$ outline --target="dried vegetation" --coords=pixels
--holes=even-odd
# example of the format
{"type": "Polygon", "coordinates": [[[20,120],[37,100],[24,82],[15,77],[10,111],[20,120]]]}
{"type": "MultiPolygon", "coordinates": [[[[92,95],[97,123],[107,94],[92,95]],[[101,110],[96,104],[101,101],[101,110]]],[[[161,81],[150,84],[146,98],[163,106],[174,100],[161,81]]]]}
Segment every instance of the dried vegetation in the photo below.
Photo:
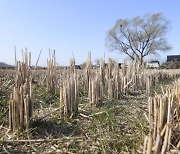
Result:
{"type": "Polygon", "coordinates": [[[0,120],[1,124],[0,129],[1,144],[0,151],[10,153],[36,152],[37,153],[166,153],[164,152],[178,153],[180,145],[179,139],[180,129],[179,123],[180,109],[180,81],[172,82],[180,76],[180,70],[145,70],[137,60],[127,66],[125,60],[120,70],[118,62],[115,63],[109,58],[107,67],[103,58],[101,61],[99,68],[93,69],[91,61],[91,53],[89,53],[85,69],[79,70],[75,69],[75,61],[73,57],[70,61],[70,67],[66,69],[57,67],[55,55],[55,51],[50,55],[47,64],[47,70],[36,70],[30,68],[30,55],[26,50],[22,62],[16,62],[16,71],[0,71],[0,111],[1,109],[0,120]]]}

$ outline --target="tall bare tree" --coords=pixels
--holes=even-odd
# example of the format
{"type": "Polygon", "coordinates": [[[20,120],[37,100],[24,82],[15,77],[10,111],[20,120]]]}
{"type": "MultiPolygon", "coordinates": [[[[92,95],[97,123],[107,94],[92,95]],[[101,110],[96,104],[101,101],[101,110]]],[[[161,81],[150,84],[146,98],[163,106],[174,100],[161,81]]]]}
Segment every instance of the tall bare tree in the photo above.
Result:
{"type": "Polygon", "coordinates": [[[169,27],[169,23],[165,17],[160,13],[155,13],[157,14],[146,14],[142,17],[138,16],[131,19],[121,19],[117,20],[117,21],[113,27],[113,28],[108,31],[106,39],[106,46],[112,51],[116,50],[129,56],[132,60],[136,59],[140,60],[141,64],[143,64],[144,57],[145,57],[151,54],[156,54],[160,51],[167,51],[171,49],[171,48],[168,44],[166,38],[167,31],[169,27]]]}

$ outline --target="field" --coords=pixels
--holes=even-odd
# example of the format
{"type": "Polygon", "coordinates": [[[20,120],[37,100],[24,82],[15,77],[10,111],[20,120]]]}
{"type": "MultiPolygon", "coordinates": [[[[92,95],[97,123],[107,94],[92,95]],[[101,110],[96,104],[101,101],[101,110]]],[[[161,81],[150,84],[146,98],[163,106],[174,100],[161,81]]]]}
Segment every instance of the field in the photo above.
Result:
{"type": "Polygon", "coordinates": [[[25,52],[23,62],[17,62],[15,70],[0,70],[0,143],[0,153],[82,153],[155,153],[164,152],[179,153],[180,143],[180,129],[179,125],[180,119],[180,80],[179,82],[180,72],[179,68],[175,70],[145,69],[138,62],[134,62],[128,65],[128,67],[125,61],[120,69],[117,63],[113,63],[110,58],[106,67],[104,60],[101,60],[100,67],[93,69],[91,65],[91,57],[89,54],[85,69],[75,70],[75,60],[71,58],[69,69],[56,67],[55,53],[49,58],[46,70],[36,70],[29,67],[30,62],[29,54],[25,52]]]}

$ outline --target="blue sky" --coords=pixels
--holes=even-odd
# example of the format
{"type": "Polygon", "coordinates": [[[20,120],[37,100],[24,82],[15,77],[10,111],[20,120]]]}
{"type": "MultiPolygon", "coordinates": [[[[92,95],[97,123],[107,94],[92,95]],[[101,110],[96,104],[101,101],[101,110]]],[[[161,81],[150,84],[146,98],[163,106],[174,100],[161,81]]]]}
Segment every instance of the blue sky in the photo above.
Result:
{"type": "Polygon", "coordinates": [[[180,54],[180,43],[179,39],[180,35],[180,18],[178,17],[180,14],[180,0],[169,1],[171,0],[0,0],[0,61],[2,61],[10,64],[14,64],[14,45],[16,45],[18,59],[21,59],[21,50],[26,47],[32,54],[32,63],[35,64],[40,50],[43,49],[39,64],[45,66],[48,55],[49,48],[56,50],[57,62],[62,65],[68,65],[73,52],[77,64],[83,63],[86,59],[89,51],[92,51],[92,61],[94,62],[95,59],[103,57],[105,52],[107,58],[109,56],[116,59],[122,60],[123,56],[116,52],[113,53],[108,51],[105,47],[105,41],[106,33],[115,23],[120,18],[131,18],[149,13],[153,13],[162,12],[171,24],[167,37],[170,44],[172,45],[173,49],[167,53],[160,55],[159,59],[165,60],[167,54],[180,54]]]}

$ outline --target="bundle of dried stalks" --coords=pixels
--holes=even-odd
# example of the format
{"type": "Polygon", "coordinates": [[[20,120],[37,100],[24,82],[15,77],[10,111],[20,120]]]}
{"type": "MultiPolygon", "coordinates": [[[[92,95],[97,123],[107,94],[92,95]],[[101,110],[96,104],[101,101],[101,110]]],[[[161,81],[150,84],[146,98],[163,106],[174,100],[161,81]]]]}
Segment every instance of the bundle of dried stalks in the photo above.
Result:
{"type": "Polygon", "coordinates": [[[9,103],[9,128],[14,131],[18,131],[24,129],[24,128],[28,129],[33,113],[33,106],[34,108],[33,100],[32,87],[31,82],[32,82],[30,74],[30,69],[29,69],[31,58],[30,54],[26,51],[23,55],[23,62],[16,62],[16,69],[15,80],[15,84],[9,103]]]}
{"type": "Polygon", "coordinates": [[[119,72],[119,66],[118,62],[115,62],[113,66],[112,61],[112,59],[109,58],[107,75],[107,87],[105,85],[105,89],[107,88],[108,98],[108,99],[112,100],[113,99],[118,99],[118,98],[120,91],[119,92],[120,88],[119,86],[121,81],[120,79],[121,79],[119,72]]]}
{"type": "Polygon", "coordinates": [[[150,94],[151,82],[151,80],[149,79],[151,79],[149,75],[147,75],[146,80],[146,94],[150,94]]]}
{"type": "Polygon", "coordinates": [[[72,117],[76,115],[78,111],[78,97],[79,95],[78,80],[75,68],[75,61],[71,59],[70,62],[70,71],[69,73],[63,81],[62,88],[61,86],[60,93],[60,110],[62,117],[68,118],[72,117]]]}
{"type": "Polygon", "coordinates": [[[89,101],[91,106],[93,105],[98,106],[102,106],[103,96],[103,84],[102,80],[101,76],[102,78],[101,74],[97,73],[95,77],[94,78],[90,80],[89,87],[89,101]]]}
{"type": "Polygon", "coordinates": [[[124,62],[123,62],[121,67],[122,73],[123,78],[126,74],[127,70],[127,65],[125,59],[124,62]]]}
{"type": "Polygon", "coordinates": [[[114,97],[115,99],[119,99],[120,97],[122,80],[121,75],[120,77],[119,64],[117,60],[114,65],[113,71],[112,75],[113,73],[114,87],[114,91],[113,89],[114,93],[114,97]]]}
{"type": "Polygon", "coordinates": [[[88,58],[87,58],[85,71],[86,83],[89,90],[89,85],[91,74],[92,63],[91,60],[91,52],[88,53],[88,58]]]}
{"type": "Polygon", "coordinates": [[[70,59],[70,71],[69,69],[70,72],[69,73],[71,74],[75,74],[75,62],[74,55],[72,59],[70,59]]]}
{"type": "Polygon", "coordinates": [[[56,64],[55,49],[51,55],[51,51],[49,49],[49,60],[47,60],[47,87],[50,93],[55,94],[56,92],[56,84],[57,86],[56,81],[57,83],[56,76],[56,64]]]}
{"type": "Polygon", "coordinates": [[[158,95],[153,98],[149,98],[149,120],[148,118],[149,124],[149,135],[145,137],[143,152],[145,154],[145,153],[149,154],[153,153],[156,154],[163,153],[161,154],[168,153],[180,153],[180,123],[180,84],[175,86],[171,89],[167,88],[166,90],[162,88],[163,96],[158,95]]]}
{"type": "Polygon", "coordinates": [[[100,67],[99,74],[98,72],[101,82],[102,80],[103,85],[105,85],[105,78],[106,74],[105,69],[105,61],[106,60],[102,59],[100,61],[100,67]]]}
{"type": "Polygon", "coordinates": [[[105,63],[103,59],[101,59],[100,63],[100,67],[98,71],[96,72],[95,72],[94,76],[90,76],[89,81],[88,95],[89,99],[89,103],[92,107],[92,105],[98,106],[102,106],[103,96],[106,83],[105,77],[106,73],[105,70],[105,63]]]}
{"type": "Polygon", "coordinates": [[[108,58],[108,79],[111,79],[112,77],[112,72],[113,66],[112,59],[110,58],[108,58]]]}
{"type": "Polygon", "coordinates": [[[114,97],[114,93],[116,93],[115,89],[114,84],[115,83],[113,79],[109,79],[108,86],[108,99],[112,100],[114,97]]]}

